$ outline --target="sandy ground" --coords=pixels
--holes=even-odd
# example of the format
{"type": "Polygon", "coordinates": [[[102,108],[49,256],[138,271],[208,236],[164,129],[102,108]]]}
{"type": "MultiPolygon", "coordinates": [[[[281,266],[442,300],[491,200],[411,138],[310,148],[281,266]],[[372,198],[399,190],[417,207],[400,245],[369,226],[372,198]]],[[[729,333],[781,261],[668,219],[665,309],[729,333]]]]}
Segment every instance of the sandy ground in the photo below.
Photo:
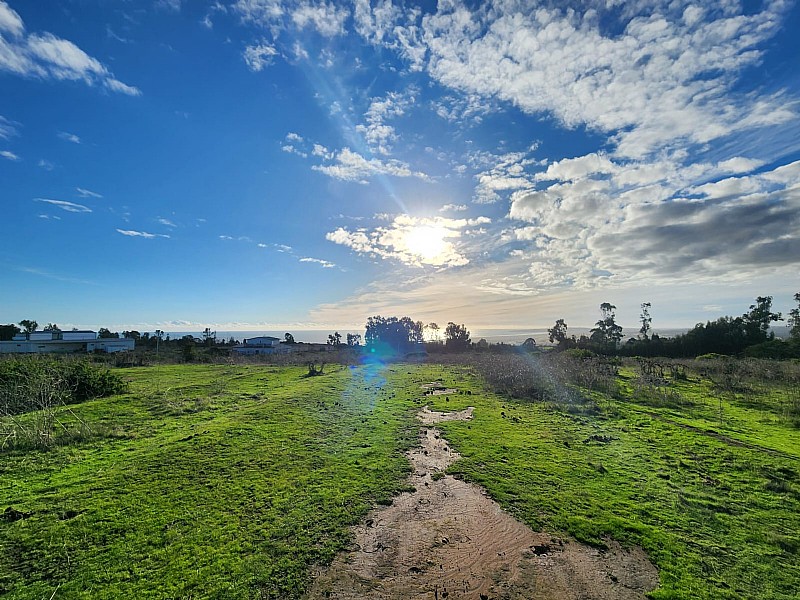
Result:
{"type": "Polygon", "coordinates": [[[658,572],[639,548],[625,549],[609,539],[608,549],[602,551],[570,541],[535,532],[506,513],[477,486],[443,475],[443,471],[459,457],[432,425],[447,420],[472,418],[472,408],[453,413],[436,413],[425,407],[418,415],[423,425],[420,431],[420,446],[408,454],[414,470],[409,480],[417,491],[396,496],[392,505],[371,511],[364,524],[356,528],[354,549],[338,556],[329,568],[317,574],[308,598],[362,599],[496,599],[641,599],[658,584],[658,572]]]}

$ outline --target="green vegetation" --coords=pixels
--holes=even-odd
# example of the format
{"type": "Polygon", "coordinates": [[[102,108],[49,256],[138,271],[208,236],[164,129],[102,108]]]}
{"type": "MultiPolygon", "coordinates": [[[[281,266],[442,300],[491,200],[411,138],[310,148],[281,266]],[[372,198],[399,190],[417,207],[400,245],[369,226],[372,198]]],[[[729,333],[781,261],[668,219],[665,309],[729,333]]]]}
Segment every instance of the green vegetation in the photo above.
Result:
{"type": "MultiPolygon", "coordinates": [[[[606,392],[595,391],[574,405],[572,395],[538,397],[539,401],[482,393],[480,381],[466,368],[443,367],[429,375],[448,386],[471,390],[473,394],[431,398],[437,410],[454,410],[476,405],[473,422],[448,422],[441,425],[450,444],[464,456],[449,471],[481,485],[510,512],[536,529],[566,532],[587,543],[603,545],[605,537],[643,546],[660,570],[662,583],[653,598],[795,598],[800,585],[800,427],[800,392],[797,365],[787,365],[781,374],[775,364],[710,360],[702,377],[694,363],[660,377],[648,375],[635,363],[618,366],[618,375],[596,385],[598,389],[612,381],[606,392]]],[[[512,372],[498,381],[514,380],[512,372]]]]}
{"type": "Polygon", "coordinates": [[[120,371],[130,382],[130,393],[73,405],[74,417],[111,434],[41,451],[7,451],[0,455],[0,594],[10,598],[49,598],[58,587],[58,597],[83,598],[184,597],[247,598],[297,598],[306,587],[312,565],[327,562],[350,541],[348,526],[357,523],[374,503],[387,502],[399,491],[409,466],[403,452],[416,440],[415,414],[419,385],[396,367],[377,375],[366,368],[328,372],[322,377],[304,378],[304,369],[260,366],[185,365],[120,371]]]}
{"type": "Polygon", "coordinates": [[[3,425],[0,429],[0,449],[46,448],[54,444],[68,444],[91,435],[98,435],[99,430],[92,431],[68,406],[88,399],[124,392],[127,387],[125,381],[117,374],[108,369],[92,364],[87,358],[55,357],[43,355],[14,355],[0,359],[0,415],[3,425]]]}
{"type": "MultiPolygon", "coordinates": [[[[441,424],[449,443],[464,456],[449,471],[484,486],[507,510],[530,525],[602,547],[608,537],[643,547],[660,570],[661,584],[653,598],[795,598],[800,579],[800,365],[711,356],[691,362],[607,359],[583,350],[541,355],[442,355],[452,364],[394,365],[382,368],[327,365],[323,375],[308,378],[306,367],[265,365],[177,365],[115,370],[130,384],[127,393],[75,403],[62,419],[76,419],[103,433],[43,449],[6,449],[0,453],[0,594],[14,599],[58,596],[94,598],[142,597],[299,598],[317,565],[324,565],[351,542],[348,526],[361,522],[371,506],[386,504],[403,488],[409,465],[403,454],[416,440],[415,412],[423,402],[440,411],[476,406],[473,421],[441,424]],[[421,384],[433,380],[460,393],[423,397],[421,384]]],[[[0,432],[10,421],[0,417],[0,432]]],[[[36,418],[37,411],[16,418],[36,418]]]]}

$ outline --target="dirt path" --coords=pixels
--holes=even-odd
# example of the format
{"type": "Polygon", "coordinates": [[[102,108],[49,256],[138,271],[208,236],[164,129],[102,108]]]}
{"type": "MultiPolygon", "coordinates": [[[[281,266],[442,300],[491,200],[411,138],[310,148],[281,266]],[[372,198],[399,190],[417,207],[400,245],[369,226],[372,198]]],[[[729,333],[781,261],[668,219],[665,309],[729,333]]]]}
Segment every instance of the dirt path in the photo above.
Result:
{"type": "Polygon", "coordinates": [[[658,572],[640,549],[625,550],[611,540],[605,552],[533,531],[507,514],[477,486],[443,475],[443,471],[458,458],[437,430],[428,426],[445,420],[472,419],[472,408],[452,413],[436,413],[425,407],[418,415],[421,421],[420,446],[408,454],[414,470],[409,480],[417,491],[398,495],[391,506],[371,511],[364,525],[357,528],[354,549],[337,557],[331,566],[316,577],[308,598],[363,599],[415,599],[450,600],[459,598],[480,599],[639,599],[658,585],[658,572]]]}

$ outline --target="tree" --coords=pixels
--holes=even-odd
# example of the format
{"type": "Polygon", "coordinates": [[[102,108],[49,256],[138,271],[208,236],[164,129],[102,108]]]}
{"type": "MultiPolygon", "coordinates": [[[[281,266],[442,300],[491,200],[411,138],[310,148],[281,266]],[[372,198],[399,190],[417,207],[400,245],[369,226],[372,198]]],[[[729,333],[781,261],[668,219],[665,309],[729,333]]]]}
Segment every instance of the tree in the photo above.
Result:
{"type": "Polygon", "coordinates": [[[33,320],[24,319],[19,322],[19,324],[24,330],[26,334],[34,333],[38,327],[37,321],[33,320]]]}
{"type": "Polygon", "coordinates": [[[12,340],[14,336],[21,332],[21,329],[14,324],[7,324],[5,325],[0,325],[0,341],[8,341],[12,340]]]}
{"type": "Polygon", "coordinates": [[[463,351],[469,346],[470,340],[470,333],[463,324],[459,325],[453,322],[449,322],[445,330],[446,341],[445,346],[448,350],[455,351],[463,351]]]}
{"type": "Polygon", "coordinates": [[[333,334],[328,336],[327,344],[333,346],[337,348],[342,345],[341,339],[341,335],[338,331],[333,334]]]}
{"type": "Polygon", "coordinates": [[[367,346],[385,345],[393,351],[397,353],[409,352],[414,345],[423,341],[423,325],[421,321],[414,321],[408,317],[391,317],[385,318],[379,315],[368,318],[365,331],[364,340],[367,346]]]}
{"type": "Polygon", "coordinates": [[[48,323],[43,329],[44,332],[61,332],[61,330],[58,326],[57,324],[52,323],[48,323]]]}
{"type": "Polygon", "coordinates": [[[137,341],[141,340],[141,336],[140,332],[135,330],[130,330],[132,331],[123,331],[123,337],[126,338],[133,339],[137,341]]]}
{"type": "Polygon", "coordinates": [[[423,329],[429,331],[429,337],[430,341],[436,342],[440,342],[440,336],[439,331],[440,329],[437,323],[433,322],[425,325],[423,329]]]}
{"type": "Polygon", "coordinates": [[[294,344],[296,343],[294,338],[292,334],[287,332],[284,336],[284,343],[289,344],[294,344]]]}
{"type": "Polygon", "coordinates": [[[216,342],[216,331],[212,331],[209,327],[206,327],[203,332],[203,342],[205,346],[213,346],[216,342]]]}
{"type": "Polygon", "coordinates": [[[794,299],[798,306],[790,310],[788,320],[787,318],[787,323],[790,328],[790,334],[793,339],[800,340],[800,292],[794,294],[794,299]]]}
{"type": "Polygon", "coordinates": [[[548,329],[549,339],[550,343],[557,343],[558,346],[562,346],[566,343],[568,326],[563,319],[558,319],[553,327],[548,329]]]}
{"type": "Polygon", "coordinates": [[[348,333],[346,338],[348,347],[357,347],[361,345],[361,341],[362,337],[360,334],[352,334],[348,333]]]}
{"type": "Polygon", "coordinates": [[[596,322],[596,327],[592,329],[590,339],[604,350],[611,351],[615,350],[623,336],[622,327],[615,322],[615,314],[616,306],[604,301],[600,306],[602,318],[596,322]]]}
{"type": "Polygon", "coordinates": [[[98,331],[98,338],[102,339],[117,338],[119,337],[119,334],[115,332],[111,332],[108,328],[100,328],[98,331]]]}
{"type": "MultiPolygon", "coordinates": [[[[537,346],[536,342],[534,338],[527,338],[522,345],[522,349],[529,352],[537,350],[537,346]]],[[[551,337],[551,343],[553,340],[552,335],[551,337]]]]}
{"type": "Polygon", "coordinates": [[[772,313],[772,296],[766,296],[764,297],[757,297],[756,303],[749,306],[749,312],[745,313],[742,317],[747,338],[748,345],[753,345],[774,338],[774,333],[769,333],[770,323],[783,320],[781,313],[772,313]]]}
{"type": "Polygon", "coordinates": [[[641,304],[641,312],[640,317],[641,327],[639,331],[640,335],[643,340],[648,340],[651,329],[652,318],[650,315],[651,302],[646,302],[641,304]]]}

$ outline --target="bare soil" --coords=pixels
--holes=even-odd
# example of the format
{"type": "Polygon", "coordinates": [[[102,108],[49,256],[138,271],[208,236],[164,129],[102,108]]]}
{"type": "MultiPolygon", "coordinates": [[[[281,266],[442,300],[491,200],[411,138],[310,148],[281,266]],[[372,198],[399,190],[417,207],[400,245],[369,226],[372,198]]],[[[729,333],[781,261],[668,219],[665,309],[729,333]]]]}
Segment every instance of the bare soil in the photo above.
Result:
{"type": "Polygon", "coordinates": [[[373,510],[363,525],[356,528],[353,548],[337,557],[329,568],[316,574],[309,598],[362,599],[417,599],[448,600],[466,598],[478,600],[498,599],[639,599],[658,585],[658,572],[640,548],[625,549],[613,540],[607,540],[607,549],[601,550],[532,530],[506,513],[477,486],[442,474],[459,456],[432,425],[442,421],[471,419],[473,408],[449,413],[433,412],[424,407],[418,416],[423,425],[420,431],[420,446],[408,453],[413,469],[410,481],[417,491],[398,495],[391,506],[373,510]]]}

